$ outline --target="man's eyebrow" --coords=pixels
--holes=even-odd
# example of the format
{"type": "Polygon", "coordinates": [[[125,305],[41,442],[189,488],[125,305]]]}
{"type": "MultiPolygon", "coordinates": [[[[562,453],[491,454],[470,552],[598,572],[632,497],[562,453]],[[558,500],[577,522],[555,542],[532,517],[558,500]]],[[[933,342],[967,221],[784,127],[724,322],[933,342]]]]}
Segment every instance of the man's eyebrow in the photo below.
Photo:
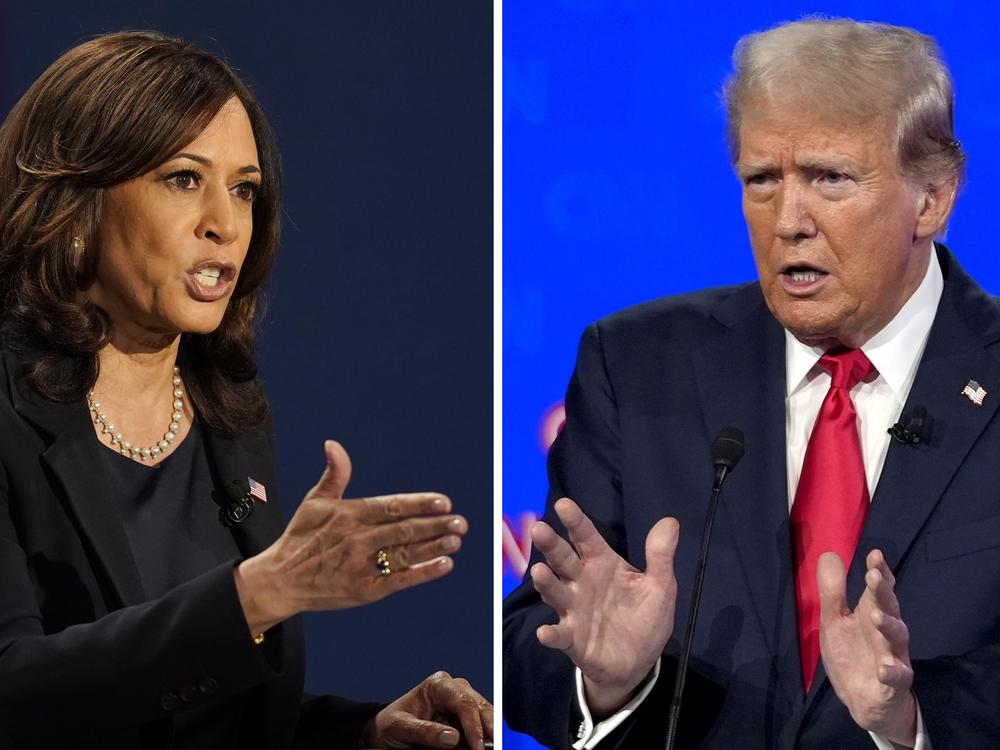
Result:
{"type": "Polygon", "coordinates": [[[800,168],[818,171],[840,171],[846,169],[857,169],[858,165],[856,161],[846,156],[826,156],[815,154],[806,154],[796,160],[796,164],[800,168]]]}
{"type": "MultiPolygon", "coordinates": [[[[212,160],[201,155],[189,152],[181,152],[174,155],[173,159],[182,158],[191,160],[210,168],[213,166],[212,160]]],[[[259,174],[261,171],[256,165],[245,165],[236,171],[241,174],[250,174],[255,173],[259,174]]]]}
{"type": "Polygon", "coordinates": [[[761,162],[740,162],[735,165],[736,171],[738,175],[743,176],[771,171],[775,169],[772,163],[760,161],[761,162]]]}

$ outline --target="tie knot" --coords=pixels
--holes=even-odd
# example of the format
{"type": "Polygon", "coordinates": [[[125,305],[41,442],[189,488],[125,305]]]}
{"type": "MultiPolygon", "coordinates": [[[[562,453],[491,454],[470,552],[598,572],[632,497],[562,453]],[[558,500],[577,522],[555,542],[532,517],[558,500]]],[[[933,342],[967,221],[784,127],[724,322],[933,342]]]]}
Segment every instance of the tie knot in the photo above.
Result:
{"type": "Polygon", "coordinates": [[[871,374],[875,368],[865,354],[859,349],[841,349],[830,350],[819,359],[819,365],[831,375],[831,387],[843,388],[848,391],[871,374]]]}

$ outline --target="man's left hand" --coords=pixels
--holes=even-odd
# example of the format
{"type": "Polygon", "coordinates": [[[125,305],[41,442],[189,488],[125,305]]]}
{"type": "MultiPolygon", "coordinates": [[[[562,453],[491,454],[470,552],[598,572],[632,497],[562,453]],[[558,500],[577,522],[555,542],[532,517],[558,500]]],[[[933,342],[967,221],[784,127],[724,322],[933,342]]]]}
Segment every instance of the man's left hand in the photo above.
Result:
{"type": "Polygon", "coordinates": [[[483,750],[485,741],[493,738],[493,706],[464,679],[455,679],[445,672],[437,672],[379,712],[366,726],[362,738],[363,746],[375,748],[402,748],[415,747],[438,748],[455,748],[463,739],[463,746],[475,750],[483,750]]]}
{"type": "Polygon", "coordinates": [[[866,558],[866,588],[853,612],[846,605],[846,577],[842,561],[837,554],[828,552],[821,556],[818,567],[818,582],[821,606],[820,629],[821,654],[826,673],[836,693],[859,726],[902,747],[913,747],[916,739],[916,700],[912,691],[913,673],[908,650],[908,628],[901,618],[899,604],[894,592],[895,580],[881,552],[873,549],[866,558]]]}

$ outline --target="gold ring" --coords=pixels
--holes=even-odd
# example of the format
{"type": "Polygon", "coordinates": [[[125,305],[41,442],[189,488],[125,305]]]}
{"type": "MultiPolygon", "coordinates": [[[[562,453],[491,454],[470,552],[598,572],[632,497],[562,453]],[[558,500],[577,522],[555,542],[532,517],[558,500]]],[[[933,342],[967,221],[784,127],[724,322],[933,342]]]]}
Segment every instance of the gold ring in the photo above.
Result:
{"type": "Polygon", "coordinates": [[[387,551],[383,548],[378,550],[376,556],[376,566],[379,576],[385,577],[391,575],[392,570],[387,551]]]}

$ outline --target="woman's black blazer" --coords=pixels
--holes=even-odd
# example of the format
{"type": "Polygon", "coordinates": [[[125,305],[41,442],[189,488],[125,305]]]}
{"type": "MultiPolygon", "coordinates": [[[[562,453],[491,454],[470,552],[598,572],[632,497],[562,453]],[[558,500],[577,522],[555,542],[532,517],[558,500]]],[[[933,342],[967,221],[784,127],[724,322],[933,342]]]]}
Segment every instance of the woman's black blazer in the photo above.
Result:
{"type": "MultiPolygon", "coordinates": [[[[253,646],[234,586],[231,560],[155,599],[147,599],[113,497],[108,496],[102,470],[87,460],[86,442],[95,438],[86,404],[60,404],[42,399],[20,377],[31,356],[5,347],[0,349],[0,748],[170,748],[173,717],[180,711],[249,690],[251,704],[238,746],[242,748],[355,748],[363,725],[379,707],[328,697],[303,699],[304,657],[302,627],[296,617],[271,630],[262,646],[253,646]]],[[[205,441],[218,498],[235,478],[255,477],[276,497],[273,442],[269,425],[231,439],[204,428],[205,441]]],[[[230,528],[244,558],[261,551],[279,535],[284,525],[277,501],[259,504],[247,521],[230,528]]],[[[217,514],[217,503],[208,501],[204,512],[217,514]]]]}

